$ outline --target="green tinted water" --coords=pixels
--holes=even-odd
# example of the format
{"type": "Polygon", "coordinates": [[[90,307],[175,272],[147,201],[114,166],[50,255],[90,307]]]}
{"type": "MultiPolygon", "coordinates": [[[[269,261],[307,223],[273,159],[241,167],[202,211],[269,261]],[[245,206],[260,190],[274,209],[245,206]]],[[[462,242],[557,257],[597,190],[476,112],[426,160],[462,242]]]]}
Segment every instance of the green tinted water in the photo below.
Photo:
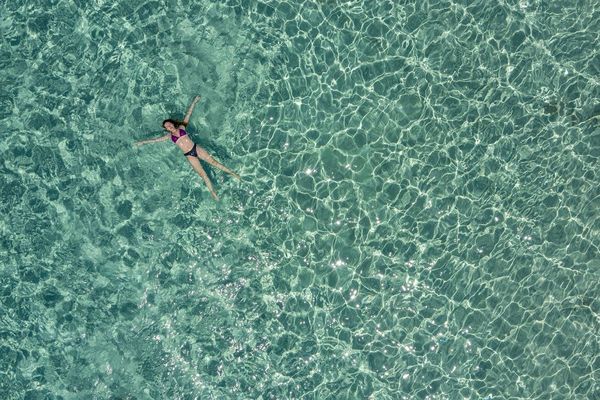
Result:
{"type": "Polygon", "coordinates": [[[0,3],[0,153],[0,399],[590,399],[599,397],[599,312],[598,158],[600,154],[599,7],[595,1],[366,1],[362,2],[32,1],[0,3]],[[191,137],[245,178],[241,185],[217,171],[209,171],[222,202],[213,203],[203,183],[171,141],[133,148],[133,141],[159,136],[162,118],[181,117],[193,95],[202,94],[189,129],[191,137]]]}

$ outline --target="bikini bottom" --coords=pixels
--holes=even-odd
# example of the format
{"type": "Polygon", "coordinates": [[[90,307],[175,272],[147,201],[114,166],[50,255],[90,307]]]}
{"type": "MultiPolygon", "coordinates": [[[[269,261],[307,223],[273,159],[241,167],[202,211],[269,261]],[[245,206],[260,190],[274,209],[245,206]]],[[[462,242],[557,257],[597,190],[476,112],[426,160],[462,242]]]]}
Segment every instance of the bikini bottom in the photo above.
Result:
{"type": "Polygon", "coordinates": [[[189,156],[198,157],[196,150],[197,145],[195,143],[191,150],[185,153],[184,152],[184,156],[189,156]]]}

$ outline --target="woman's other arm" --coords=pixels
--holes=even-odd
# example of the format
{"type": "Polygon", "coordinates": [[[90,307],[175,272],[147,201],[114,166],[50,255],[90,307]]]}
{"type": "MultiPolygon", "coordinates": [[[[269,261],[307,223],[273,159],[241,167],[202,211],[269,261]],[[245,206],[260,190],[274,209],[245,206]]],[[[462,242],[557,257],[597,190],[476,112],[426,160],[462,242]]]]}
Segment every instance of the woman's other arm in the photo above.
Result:
{"type": "Polygon", "coordinates": [[[183,122],[186,124],[190,123],[189,122],[189,118],[190,118],[194,108],[196,104],[201,98],[200,96],[196,96],[193,100],[186,114],[183,122]]]}
{"type": "Polygon", "coordinates": [[[163,136],[155,138],[139,141],[134,143],[134,145],[140,146],[141,145],[149,143],[159,142],[168,140],[170,138],[171,134],[170,133],[163,136]]]}

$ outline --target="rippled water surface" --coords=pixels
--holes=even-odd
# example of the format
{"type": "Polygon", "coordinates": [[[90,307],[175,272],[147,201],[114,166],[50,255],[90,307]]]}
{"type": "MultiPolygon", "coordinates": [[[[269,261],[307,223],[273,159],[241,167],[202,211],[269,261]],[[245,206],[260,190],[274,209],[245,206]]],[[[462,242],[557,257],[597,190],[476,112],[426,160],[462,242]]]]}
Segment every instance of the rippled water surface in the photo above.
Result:
{"type": "Polygon", "coordinates": [[[599,201],[600,113],[599,4],[594,0],[412,1],[155,1],[4,0],[0,4],[0,399],[600,399],[599,201]],[[133,147],[133,142],[162,135],[160,123],[166,117],[181,118],[195,94],[203,96],[192,117],[188,134],[218,159],[244,176],[242,184],[207,166],[222,202],[214,203],[202,181],[171,141],[133,147]]]}

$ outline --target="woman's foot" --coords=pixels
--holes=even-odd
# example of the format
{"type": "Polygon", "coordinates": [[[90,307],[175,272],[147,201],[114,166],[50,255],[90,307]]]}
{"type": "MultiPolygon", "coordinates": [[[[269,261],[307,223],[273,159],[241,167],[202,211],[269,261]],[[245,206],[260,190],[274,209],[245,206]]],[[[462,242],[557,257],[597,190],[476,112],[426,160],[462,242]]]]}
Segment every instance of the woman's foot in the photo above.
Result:
{"type": "Polygon", "coordinates": [[[240,181],[241,181],[241,177],[237,174],[236,173],[232,173],[233,178],[234,177],[240,181]]]}
{"type": "Polygon", "coordinates": [[[215,191],[211,191],[211,194],[213,198],[217,201],[219,201],[219,199],[215,191]]]}

